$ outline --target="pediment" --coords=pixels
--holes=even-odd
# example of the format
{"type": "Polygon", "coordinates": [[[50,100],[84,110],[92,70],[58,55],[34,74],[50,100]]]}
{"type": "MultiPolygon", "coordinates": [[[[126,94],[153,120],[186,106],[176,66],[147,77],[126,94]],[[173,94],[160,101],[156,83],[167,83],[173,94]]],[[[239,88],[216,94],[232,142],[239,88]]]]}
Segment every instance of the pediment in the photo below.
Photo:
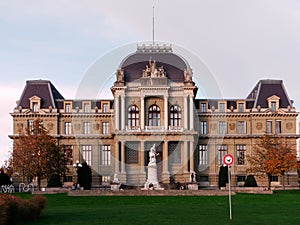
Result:
{"type": "Polygon", "coordinates": [[[280,97],[276,96],[277,95],[273,95],[268,98],[266,99],[269,101],[276,101],[280,100],[280,97]]]}
{"type": "Polygon", "coordinates": [[[28,99],[31,101],[40,101],[41,99],[41,98],[35,95],[31,97],[28,99]]]}

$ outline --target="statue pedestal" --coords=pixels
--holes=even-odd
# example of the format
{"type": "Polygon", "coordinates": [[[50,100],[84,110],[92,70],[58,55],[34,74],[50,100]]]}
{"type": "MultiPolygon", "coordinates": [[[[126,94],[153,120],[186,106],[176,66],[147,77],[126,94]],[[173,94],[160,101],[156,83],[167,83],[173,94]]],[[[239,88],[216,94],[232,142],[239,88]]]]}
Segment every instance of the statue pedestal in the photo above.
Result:
{"type": "Polygon", "coordinates": [[[155,143],[151,148],[149,154],[149,159],[148,168],[147,166],[148,173],[147,180],[144,186],[145,187],[141,189],[143,190],[162,190],[164,189],[160,187],[158,180],[157,170],[156,157],[159,154],[155,152],[157,151],[156,150],[155,143]]]}
{"type": "Polygon", "coordinates": [[[156,163],[149,163],[148,166],[148,177],[143,189],[144,190],[152,189],[157,190],[162,190],[164,189],[160,187],[158,180],[157,171],[157,167],[156,163]]]}

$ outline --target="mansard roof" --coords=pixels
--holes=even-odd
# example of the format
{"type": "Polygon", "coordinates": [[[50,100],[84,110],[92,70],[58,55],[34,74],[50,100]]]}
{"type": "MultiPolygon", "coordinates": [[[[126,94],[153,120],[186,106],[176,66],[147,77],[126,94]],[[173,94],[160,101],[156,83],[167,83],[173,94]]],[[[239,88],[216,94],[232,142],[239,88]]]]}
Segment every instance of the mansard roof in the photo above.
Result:
{"type": "Polygon", "coordinates": [[[30,98],[34,96],[38,96],[41,100],[41,108],[48,108],[50,105],[52,108],[56,108],[56,101],[59,99],[64,99],[64,98],[49,80],[28,80],[24,89],[20,99],[18,103],[17,107],[21,106],[23,108],[30,108],[30,98]]]}
{"type": "Polygon", "coordinates": [[[148,66],[150,61],[155,61],[158,67],[163,66],[167,78],[175,82],[184,82],[184,71],[191,68],[188,63],[184,58],[177,54],[173,53],[171,45],[151,45],[147,46],[143,45],[137,47],[137,51],[135,53],[131,54],[124,59],[121,63],[119,67],[124,70],[124,82],[131,82],[141,78],[143,70],[148,66]]]}
{"type": "Polygon", "coordinates": [[[279,97],[279,107],[281,108],[285,108],[289,106],[292,106],[292,102],[288,96],[282,80],[279,80],[268,79],[264,80],[260,80],[248,96],[247,99],[253,99],[254,101],[254,106],[252,107],[256,108],[259,104],[262,108],[268,108],[268,103],[267,99],[272,96],[274,95],[279,97]]]}

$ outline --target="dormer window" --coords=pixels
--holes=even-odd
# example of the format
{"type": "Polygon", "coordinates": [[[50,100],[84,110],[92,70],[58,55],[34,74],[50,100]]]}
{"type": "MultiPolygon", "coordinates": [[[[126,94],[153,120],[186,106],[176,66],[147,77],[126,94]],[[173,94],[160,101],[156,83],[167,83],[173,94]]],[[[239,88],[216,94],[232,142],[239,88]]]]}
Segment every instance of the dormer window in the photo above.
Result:
{"type": "Polygon", "coordinates": [[[90,112],[90,110],[91,108],[89,103],[83,103],[83,111],[86,113],[90,112]]]}
{"type": "Polygon", "coordinates": [[[41,109],[40,105],[41,99],[39,97],[35,96],[34,96],[29,99],[30,101],[30,107],[33,113],[34,112],[39,112],[40,107],[41,109]]]}
{"type": "Polygon", "coordinates": [[[71,104],[70,103],[66,103],[65,106],[65,111],[66,113],[70,113],[71,111],[71,104]]]}
{"type": "Polygon", "coordinates": [[[225,103],[220,103],[219,106],[219,112],[225,112],[225,103]]]}
{"type": "Polygon", "coordinates": [[[266,100],[268,101],[268,106],[272,112],[276,112],[278,110],[279,106],[279,102],[280,98],[278,96],[274,95],[270,97],[266,100]]]}
{"type": "Polygon", "coordinates": [[[244,103],[238,103],[238,112],[244,112],[244,103]]]}
{"type": "Polygon", "coordinates": [[[32,102],[32,111],[34,112],[38,112],[39,110],[38,102],[32,102]]]}
{"type": "Polygon", "coordinates": [[[103,106],[103,112],[105,113],[109,112],[109,108],[108,105],[109,107],[108,103],[104,103],[103,106]]]}
{"type": "Polygon", "coordinates": [[[200,108],[201,108],[201,112],[207,112],[207,103],[201,103],[200,108]]]}
{"type": "Polygon", "coordinates": [[[276,109],[276,102],[275,101],[271,101],[270,105],[271,107],[270,106],[272,112],[273,110],[275,113],[276,109]]]}

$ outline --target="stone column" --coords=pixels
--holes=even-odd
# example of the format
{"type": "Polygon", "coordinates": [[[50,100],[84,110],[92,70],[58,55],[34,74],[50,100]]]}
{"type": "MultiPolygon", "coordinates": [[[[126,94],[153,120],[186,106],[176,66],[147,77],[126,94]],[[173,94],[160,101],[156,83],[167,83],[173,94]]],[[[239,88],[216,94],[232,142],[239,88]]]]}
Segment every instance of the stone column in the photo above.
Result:
{"type": "Polygon", "coordinates": [[[119,111],[119,98],[118,94],[115,98],[115,104],[114,102],[115,106],[115,110],[114,114],[115,118],[115,130],[119,130],[119,114],[120,116],[119,111]]]}
{"type": "Polygon", "coordinates": [[[183,144],[183,152],[182,150],[183,156],[183,165],[184,163],[183,171],[184,173],[188,173],[188,141],[184,141],[183,144]]]}
{"type": "Polygon", "coordinates": [[[168,98],[166,95],[164,98],[164,124],[165,130],[168,130],[168,120],[169,122],[168,115],[168,98]]]}
{"type": "Polygon", "coordinates": [[[114,164],[115,168],[115,173],[119,173],[120,172],[119,165],[119,142],[117,141],[115,145],[115,149],[114,160],[115,166],[114,164]]]}
{"type": "Polygon", "coordinates": [[[190,150],[189,148],[190,152],[189,156],[190,158],[190,166],[189,170],[190,168],[190,173],[194,173],[195,176],[194,167],[194,142],[192,141],[190,141],[190,150]]]}
{"type": "Polygon", "coordinates": [[[188,97],[186,96],[184,96],[184,130],[187,130],[188,128],[188,101],[187,103],[188,97]]]}
{"type": "Polygon", "coordinates": [[[139,153],[140,159],[140,164],[141,168],[140,171],[141,173],[145,173],[145,148],[144,150],[145,143],[146,142],[142,141],[140,143],[140,149],[139,153]]]}
{"type": "Polygon", "coordinates": [[[141,129],[144,130],[145,122],[145,114],[144,103],[145,105],[144,101],[144,97],[141,97],[141,115],[140,113],[141,117],[141,122],[140,120],[141,124],[139,125],[141,125],[141,129]]]}
{"type": "Polygon", "coordinates": [[[122,141],[121,144],[121,173],[125,173],[126,172],[125,169],[125,142],[122,141]]]}
{"type": "Polygon", "coordinates": [[[189,98],[190,108],[189,106],[190,110],[189,108],[190,116],[190,118],[189,122],[190,120],[190,125],[189,129],[192,130],[194,130],[194,103],[193,98],[191,95],[189,98]]]}
{"type": "Polygon", "coordinates": [[[121,97],[121,130],[124,130],[125,128],[125,111],[126,113],[125,104],[125,98],[123,94],[121,97]]]}
{"type": "Polygon", "coordinates": [[[168,141],[164,141],[163,150],[163,159],[161,160],[163,160],[162,164],[163,162],[162,175],[162,179],[164,183],[169,183],[170,176],[169,167],[169,163],[167,162],[169,162],[168,158],[169,160],[168,149],[168,141]]]}

